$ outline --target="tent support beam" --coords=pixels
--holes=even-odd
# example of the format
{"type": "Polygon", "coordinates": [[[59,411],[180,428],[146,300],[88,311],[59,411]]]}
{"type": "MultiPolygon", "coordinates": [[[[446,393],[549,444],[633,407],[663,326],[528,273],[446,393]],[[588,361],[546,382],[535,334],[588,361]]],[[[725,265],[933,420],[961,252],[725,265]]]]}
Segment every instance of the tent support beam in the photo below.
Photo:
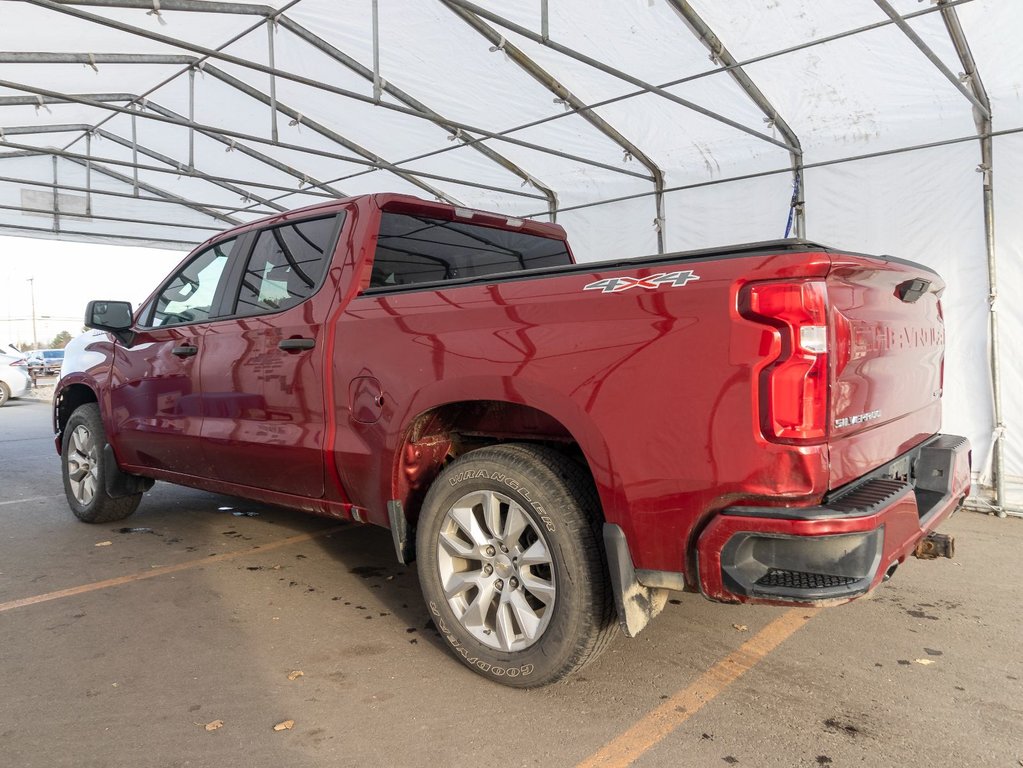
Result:
{"type": "MultiPolygon", "coordinates": [[[[167,164],[169,167],[140,164],[138,170],[198,179],[210,182],[243,196],[248,197],[279,211],[287,209],[271,200],[265,200],[253,194],[247,189],[236,185],[246,185],[278,192],[294,193],[292,189],[276,185],[208,174],[197,170],[184,168],[182,164],[158,153],[140,143],[139,152],[167,164]]],[[[8,141],[4,145],[24,151],[1,156],[39,156],[54,155],[64,158],[99,162],[107,165],[132,167],[132,162],[108,157],[96,157],[89,153],[84,154],[54,148],[15,143],[8,141]]],[[[32,135],[46,133],[60,133],[88,129],[91,133],[125,146],[127,140],[120,136],[100,128],[57,125],[36,127],[32,126],[7,128],[2,129],[9,135],[32,135]]],[[[334,200],[336,196],[311,190],[303,190],[300,194],[334,200]]]]}
{"type": "MultiPolygon", "coordinates": [[[[99,15],[86,12],[74,7],[78,0],[22,0],[28,3],[106,27],[181,49],[192,51],[205,59],[215,59],[254,71],[284,79],[325,92],[362,102],[419,119],[431,120],[430,116],[404,105],[374,100],[372,96],[359,93],[291,72],[282,71],[247,59],[130,25],[99,15]]],[[[585,158],[564,153],[552,148],[498,134],[470,124],[450,121],[455,127],[481,135],[487,139],[494,139],[623,174],[643,177],[640,174],[585,158]]],[[[102,4],[107,7],[152,7],[149,2],[145,6],[120,4],[135,0],[103,0],[102,4]]],[[[285,9],[299,0],[293,0],[285,9]]]]}
{"type": "MultiPolygon", "coordinates": [[[[271,123],[271,137],[272,141],[277,142],[279,138],[278,129],[278,115],[276,93],[276,78],[272,73],[270,76],[270,90],[269,95],[270,101],[271,123]]],[[[268,18],[266,23],[268,38],[268,63],[271,69],[276,69],[275,60],[275,50],[274,37],[276,20],[272,18],[268,18]]],[[[193,119],[192,114],[189,119],[193,119]]]]}
{"type": "MultiPolygon", "coordinates": [[[[302,115],[299,111],[278,102],[274,106],[275,110],[291,118],[296,126],[304,125],[333,143],[338,145],[373,163],[378,169],[390,171],[405,181],[418,187],[436,198],[448,203],[460,206],[464,204],[452,196],[429,184],[410,172],[394,167],[378,155],[322,124],[302,115]]],[[[258,89],[239,79],[215,67],[208,65],[203,70],[208,74],[255,100],[270,107],[272,98],[258,89]]]]}
{"type": "MultiPolygon", "coordinates": [[[[163,198],[234,226],[243,223],[239,220],[227,214],[217,212],[206,206],[193,202],[150,184],[138,181],[137,177],[133,179],[101,164],[93,162],[93,167],[96,172],[127,184],[133,184],[137,186],[133,197],[138,198],[138,190],[142,189],[158,197],[163,198]]],[[[68,161],[84,166],[85,164],[83,160],[69,158],[68,161]]],[[[53,162],[56,163],[56,155],[53,162]]]]}
{"type": "MultiPolygon", "coordinates": [[[[328,195],[332,197],[346,197],[345,193],[329,184],[306,174],[294,167],[236,141],[232,143],[231,139],[217,130],[211,129],[207,130],[199,129],[193,119],[189,118],[187,122],[190,131],[199,133],[228,147],[233,146],[234,150],[246,155],[269,167],[279,171],[300,181],[304,181],[323,190],[328,195]]],[[[158,114],[174,120],[181,120],[182,116],[154,101],[146,100],[146,108],[158,114]]],[[[274,185],[267,185],[267,188],[274,188],[274,185]]]]}
{"type": "MultiPolygon", "coordinates": [[[[231,211],[232,206],[210,203],[201,203],[182,199],[161,190],[155,197],[144,197],[136,198],[132,192],[116,192],[111,190],[91,189],[92,194],[100,196],[143,200],[149,202],[171,204],[189,207],[207,216],[223,219],[224,215],[211,212],[216,210],[231,211]]],[[[50,188],[53,182],[7,176],[0,176],[0,182],[50,188]]],[[[65,191],[84,193],[89,191],[86,187],[61,183],[58,188],[65,191]]],[[[45,149],[22,153],[22,156],[33,155],[45,156],[49,154],[45,149]]],[[[96,172],[105,175],[112,175],[114,171],[96,166],[96,172]]],[[[116,179],[131,185],[131,178],[117,173],[116,179]]],[[[274,215],[277,211],[262,211],[257,215],[274,215]]],[[[233,225],[243,223],[233,219],[225,223],[233,225]]],[[[83,161],[67,158],[72,162],[84,165],[83,161]]]]}
{"type": "MultiPolygon", "coordinates": [[[[804,163],[804,170],[827,167],[866,160],[976,141],[985,137],[974,134],[971,135],[921,144],[810,163],[804,163]]],[[[665,188],[665,193],[670,193],[723,184],[792,173],[788,167],[767,170],[665,188]]],[[[652,192],[641,192],[560,208],[561,212],[586,209],[626,201],[640,199],[651,196],[652,192]]],[[[1023,134],[1023,127],[992,132],[989,137],[994,138],[1001,136],[1023,134]]],[[[546,214],[542,211],[529,214],[523,214],[523,218],[534,218],[546,214]]]]}
{"type": "Polygon", "coordinates": [[[480,143],[477,137],[468,135],[450,121],[403,90],[382,79],[379,75],[379,62],[375,61],[373,70],[369,70],[355,59],[287,17],[282,17],[279,21],[280,25],[302,40],[362,77],[373,82],[375,95],[378,91],[385,92],[414,109],[431,116],[433,122],[456,139],[469,142],[467,145],[537,189],[547,198],[551,221],[556,220],[557,204],[557,194],[548,186],[503,155],[485,144],[480,143]]]}
{"type": "MultiPolygon", "coordinates": [[[[240,196],[254,200],[270,208],[284,212],[287,208],[224,180],[215,178],[200,171],[193,169],[187,176],[201,180],[222,188],[240,196]]],[[[163,154],[142,145],[135,145],[136,152],[170,166],[167,170],[168,173],[180,173],[186,176],[180,169],[182,164],[163,154]]],[[[103,129],[94,129],[96,134],[106,139],[123,146],[127,145],[127,141],[118,135],[103,129]]],[[[136,172],[141,168],[135,160],[133,164],[136,172]]],[[[106,159],[100,161],[106,163],[106,159]]]]}
{"type": "Polygon", "coordinates": [[[136,117],[137,107],[133,107],[132,113],[130,117],[131,127],[131,133],[132,169],[134,193],[137,198],[139,194],[138,167],[138,151],[137,132],[136,117]]]}
{"type": "MultiPolygon", "coordinates": [[[[279,11],[271,6],[242,3],[221,2],[217,0],[160,0],[160,11],[196,12],[224,14],[275,16],[279,11]]],[[[149,11],[154,7],[152,0],[53,0],[60,4],[115,8],[126,8],[141,9],[149,11]]]]}
{"type": "MultiPolygon", "coordinates": [[[[188,107],[188,119],[190,123],[194,123],[195,119],[195,68],[189,68],[188,75],[189,104],[188,107]]],[[[195,129],[191,125],[188,129],[189,145],[188,153],[189,161],[189,168],[194,170],[195,146],[195,129]]]]}
{"type": "Polygon", "coordinates": [[[792,202],[796,238],[806,238],[805,223],[805,203],[803,169],[803,155],[798,135],[779,114],[766,95],[762,92],[712,29],[686,0],[667,0],[668,4],[678,15],[710,52],[716,62],[725,67],[733,79],[765,116],[765,122],[776,127],[786,142],[793,148],[790,152],[794,188],[798,193],[792,202]]]}
{"type": "MultiPolygon", "coordinates": [[[[182,250],[190,250],[202,240],[186,241],[175,239],[151,237],[133,237],[128,235],[78,230],[70,230],[66,228],[62,230],[61,235],[77,238],[104,238],[117,241],[122,244],[126,240],[137,241],[145,243],[158,243],[182,250]]],[[[34,227],[24,225],[2,224],[0,228],[0,234],[20,232],[33,233],[30,237],[43,238],[47,235],[53,235],[52,228],[34,227]]]]}
{"type": "MultiPolygon", "coordinates": [[[[743,67],[860,34],[865,33],[894,24],[894,20],[886,19],[874,23],[794,45],[778,51],[763,54],[737,62],[736,66],[743,67]]],[[[562,111],[493,133],[476,140],[481,141],[492,138],[502,140],[515,133],[565,118],[578,113],[578,109],[568,108],[562,111]]],[[[694,81],[729,71],[729,67],[716,67],[716,68],[662,83],[658,87],[664,89],[694,81]]],[[[640,89],[587,104],[585,109],[595,109],[628,100],[648,92],[640,89]]],[[[458,147],[445,147],[398,161],[394,164],[402,165],[446,153],[458,147]]],[[[902,16],[907,20],[939,11],[939,6],[931,6],[902,16]]],[[[976,0],[946,0],[944,7],[954,7],[972,2],[976,0]]]]}
{"type": "Polygon", "coordinates": [[[52,171],[53,175],[52,198],[53,230],[56,234],[60,232],[60,216],[58,190],[59,181],[58,176],[57,158],[54,156],[52,159],[52,171]]]}
{"type": "MultiPolygon", "coordinates": [[[[194,134],[198,125],[194,120],[194,72],[197,59],[191,56],[168,56],[160,54],[93,54],[92,61],[98,64],[114,63],[151,64],[187,64],[192,66],[190,71],[189,119],[185,118],[153,101],[146,99],[144,107],[189,128],[189,168],[194,170],[194,134]]],[[[319,187],[332,196],[345,197],[345,193],[271,157],[238,142],[234,142],[216,129],[211,127],[198,131],[210,138],[245,154],[300,181],[319,187]]],[[[36,53],[10,53],[0,52],[0,64],[7,63],[55,64],[66,63],[90,63],[89,54],[76,53],[66,54],[36,53]]],[[[85,94],[89,100],[103,102],[126,102],[129,106],[145,98],[139,95],[127,93],[85,94]]],[[[13,105],[35,105],[39,103],[36,97],[7,96],[0,98],[0,106],[13,105]]],[[[40,96],[44,104],[65,103],[70,100],[61,95],[40,96]]],[[[96,127],[83,124],[80,129],[87,136],[96,127]]],[[[126,108],[125,113],[135,116],[150,117],[144,113],[138,113],[126,108]]],[[[109,107],[94,105],[104,110],[109,107]]]]}
{"type": "Polygon", "coordinates": [[[887,14],[905,35],[952,84],[963,96],[973,104],[974,108],[980,111],[986,118],[990,119],[990,105],[985,103],[971,90],[964,85],[955,74],[944,63],[887,0],[874,0],[875,4],[886,14],[887,14]]]}
{"type": "Polygon", "coordinates": [[[379,27],[379,5],[378,0],[372,0],[372,55],[373,67],[372,72],[373,94],[375,102],[379,103],[382,95],[382,80],[380,70],[379,27]]]}
{"type": "MultiPolygon", "coordinates": [[[[893,25],[895,21],[890,18],[793,45],[786,48],[758,55],[738,62],[737,66],[743,67],[780,57],[893,25]]],[[[192,0],[166,0],[161,7],[169,10],[244,13],[267,16],[277,14],[282,21],[287,18],[281,11],[265,6],[210,2],[200,4],[192,0]],[[232,6],[229,11],[219,6],[232,6]]],[[[483,135],[474,141],[498,140],[508,141],[511,134],[567,117],[579,111],[572,108],[496,132],[487,132],[462,125],[457,126],[483,135]]],[[[151,9],[151,0],[55,0],[56,5],[95,5],[107,7],[138,8],[151,9]]],[[[944,8],[952,8],[971,3],[976,0],[944,0],[941,6],[933,5],[901,16],[906,21],[940,11],[944,8]]],[[[715,68],[662,83],[656,87],[663,89],[673,87],[728,71],[730,67],[715,68]]],[[[586,105],[585,109],[594,109],[640,96],[648,92],[642,88],[586,105]]],[[[394,162],[397,166],[439,155],[460,148],[457,146],[450,146],[394,162]]],[[[636,175],[624,169],[607,166],[578,158],[569,158],[621,173],[636,175]]],[[[85,16],[102,23],[101,17],[85,16]]],[[[334,181],[344,181],[345,176],[334,181]]]]}
{"type": "Polygon", "coordinates": [[[579,114],[596,129],[622,149],[626,159],[634,158],[644,166],[653,176],[656,213],[654,223],[657,233],[657,243],[658,253],[665,253],[664,175],[658,165],[637,146],[596,113],[585,108],[584,102],[520,49],[508,41],[473,12],[450,0],[440,0],[444,5],[494,46],[491,51],[501,51],[527,74],[556,96],[556,100],[579,110],[579,114]]]}
{"type": "Polygon", "coordinates": [[[91,176],[92,168],[92,135],[91,131],[87,131],[85,135],[86,141],[86,163],[85,167],[86,171],[86,211],[87,215],[91,215],[92,211],[91,176]]]}
{"type": "MultiPolygon", "coordinates": [[[[139,117],[184,127],[194,126],[201,134],[218,134],[218,141],[224,136],[224,143],[231,145],[231,138],[293,150],[305,154],[333,159],[377,169],[383,167],[378,163],[361,157],[349,156],[305,146],[280,142],[276,144],[262,137],[191,122],[171,112],[157,108],[155,102],[146,100],[147,111],[137,113],[139,117]],[[171,116],[161,112],[169,112],[171,116]]],[[[96,100],[93,95],[63,94],[21,83],[0,80],[0,87],[41,95],[46,103],[76,103],[122,114],[132,114],[132,109],[96,100]]],[[[477,188],[486,189],[533,199],[544,199],[539,195],[482,184],[421,171],[406,171],[411,175],[477,188]]],[[[36,98],[16,97],[0,97],[0,105],[4,104],[6,99],[17,100],[11,103],[37,104],[36,98]]],[[[128,94],[114,94],[118,101],[131,101],[141,97],[128,94]]],[[[235,143],[235,149],[241,149],[243,145],[235,143]]],[[[205,71],[209,73],[212,68],[206,66],[205,71]]],[[[307,183],[312,183],[312,179],[307,179],[307,183]]]]}
{"type": "MultiPolygon", "coordinates": [[[[223,232],[223,227],[206,226],[173,222],[111,216],[86,214],[86,215],[72,214],[64,214],[67,219],[88,219],[96,221],[110,221],[119,223],[144,224],[148,226],[167,227],[186,229],[192,229],[214,233],[223,232]]],[[[0,210],[4,210],[43,215],[52,216],[54,211],[45,209],[27,208],[20,206],[0,205],[0,210]]],[[[2,233],[7,224],[0,224],[0,233],[2,233]]]]}
{"type": "Polygon", "coordinates": [[[485,19],[519,35],[606,74],[638,87],[644,92],[655,95],[769,143],[791,151],[793,147],[773,137],[755,130],[702,106],[681,97],[654,84],[646,82],[593,58],[544,37],[495,13],[466,0],[439,0],[453,10],[457,8],[463,12],[485,19]]]}
{"type": "Polygon", "coordinates": [[[980,138],[981,164],[978,169],[982,174],[984,226],[989,288],[989,362],[992,387],[993,418],[995,426],[992,448],[992,477],[994,486],[996,511],[999,517],[1005,517],[1007,513],[1004,460],[1006,427],[1003,414],[997,303],[998,292],[994,213],[994,178],[992,123],[989,98],[956,11],[954,7],[942,7],[941,15],[964,70],[967,81],[975,98],[984,107],[973,112],[980,138]]]}

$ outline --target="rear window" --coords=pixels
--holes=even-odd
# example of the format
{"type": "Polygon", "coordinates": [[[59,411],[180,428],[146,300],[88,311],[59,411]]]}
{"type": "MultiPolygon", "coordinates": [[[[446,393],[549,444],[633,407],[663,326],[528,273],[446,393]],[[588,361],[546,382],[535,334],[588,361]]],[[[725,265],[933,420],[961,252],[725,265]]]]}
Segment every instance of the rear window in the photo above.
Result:
{"type": "Polygon", "coordinates": [[[564,241],[530,234],[420,216],[383,212],[370,283],[370,288],[378,288],[477,277],[533,269],[568,265],[572,263],[564,241]]]}

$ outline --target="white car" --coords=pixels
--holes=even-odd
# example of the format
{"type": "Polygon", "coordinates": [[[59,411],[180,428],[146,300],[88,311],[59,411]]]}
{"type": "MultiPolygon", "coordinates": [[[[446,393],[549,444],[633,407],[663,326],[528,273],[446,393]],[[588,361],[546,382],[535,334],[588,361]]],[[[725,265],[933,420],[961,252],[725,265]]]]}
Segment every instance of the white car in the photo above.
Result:
{"type": "Polygon", "coordinates": [[[26,362],[24,358],[6,354],[0,354],[0,406],[4,405],[8,400],[24,396],[30,387],[30,379],[26,362]]]}

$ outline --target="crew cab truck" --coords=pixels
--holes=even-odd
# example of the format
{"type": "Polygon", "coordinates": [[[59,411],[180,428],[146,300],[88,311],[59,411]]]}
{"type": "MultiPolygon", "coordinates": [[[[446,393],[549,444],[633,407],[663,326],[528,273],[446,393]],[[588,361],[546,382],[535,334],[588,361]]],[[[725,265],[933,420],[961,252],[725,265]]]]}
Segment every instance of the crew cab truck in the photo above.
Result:
{"type": "Polygon", "coordinates": [[[416,560],[427,609],[457,658],[490,679],[521,688],[549,683],[578,669],[601,652],[619,626],[633,636],[661,609],[670,590],[697,591],[714,601],[804,605],[842,603],[871,591],[911,554],[951,556],[952,541],[933,532],[970,491],[970,446],[964,438],[939,434],[943,365],[942,279],[926,266],[790,240],[619,261],[575,264],[562,227],[390,194],[341,199],[242,226],[212,238],[190,254],[136,312],[126,302],[92,301],[85,321],[97,331],[70,344],[54,403],[54,426],[69,505],[80,520],[99,524],[128,516],[157,479],[390,529],[399,561],[416,560]]]}

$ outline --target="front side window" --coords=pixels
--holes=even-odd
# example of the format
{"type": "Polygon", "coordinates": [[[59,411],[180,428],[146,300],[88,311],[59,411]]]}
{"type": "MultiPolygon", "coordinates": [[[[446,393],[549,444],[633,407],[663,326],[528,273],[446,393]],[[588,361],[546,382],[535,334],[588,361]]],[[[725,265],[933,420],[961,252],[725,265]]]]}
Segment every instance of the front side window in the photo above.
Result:
{"type": "Polygon", "coordinates": [[[532,269],[568,265],[572,263],[564,241],[531,234],[466,223],[384,211],[382,216],[370,283],[370,288],[382,288],[419,283],[460,279],[532,269]]]}
{"type": "Polygon", "coordinates": [[[319,286],[332,256],[338,228],[338,215],[330,217],[297,222],[268,229],[259,234],[243,274],[235,314],[245,316],[281,311],[293,307],[311,296],[319,286]]]}
{"type": "Polygon", "coordinates": [[[202,252],[187,263],[171,280],[156,298],[154,311],[149,326],[156,327],[204,322],[209,320],[217,288],[224,273],[227,262],[236,240],[232,239],[218,243],[202,252]]]}

